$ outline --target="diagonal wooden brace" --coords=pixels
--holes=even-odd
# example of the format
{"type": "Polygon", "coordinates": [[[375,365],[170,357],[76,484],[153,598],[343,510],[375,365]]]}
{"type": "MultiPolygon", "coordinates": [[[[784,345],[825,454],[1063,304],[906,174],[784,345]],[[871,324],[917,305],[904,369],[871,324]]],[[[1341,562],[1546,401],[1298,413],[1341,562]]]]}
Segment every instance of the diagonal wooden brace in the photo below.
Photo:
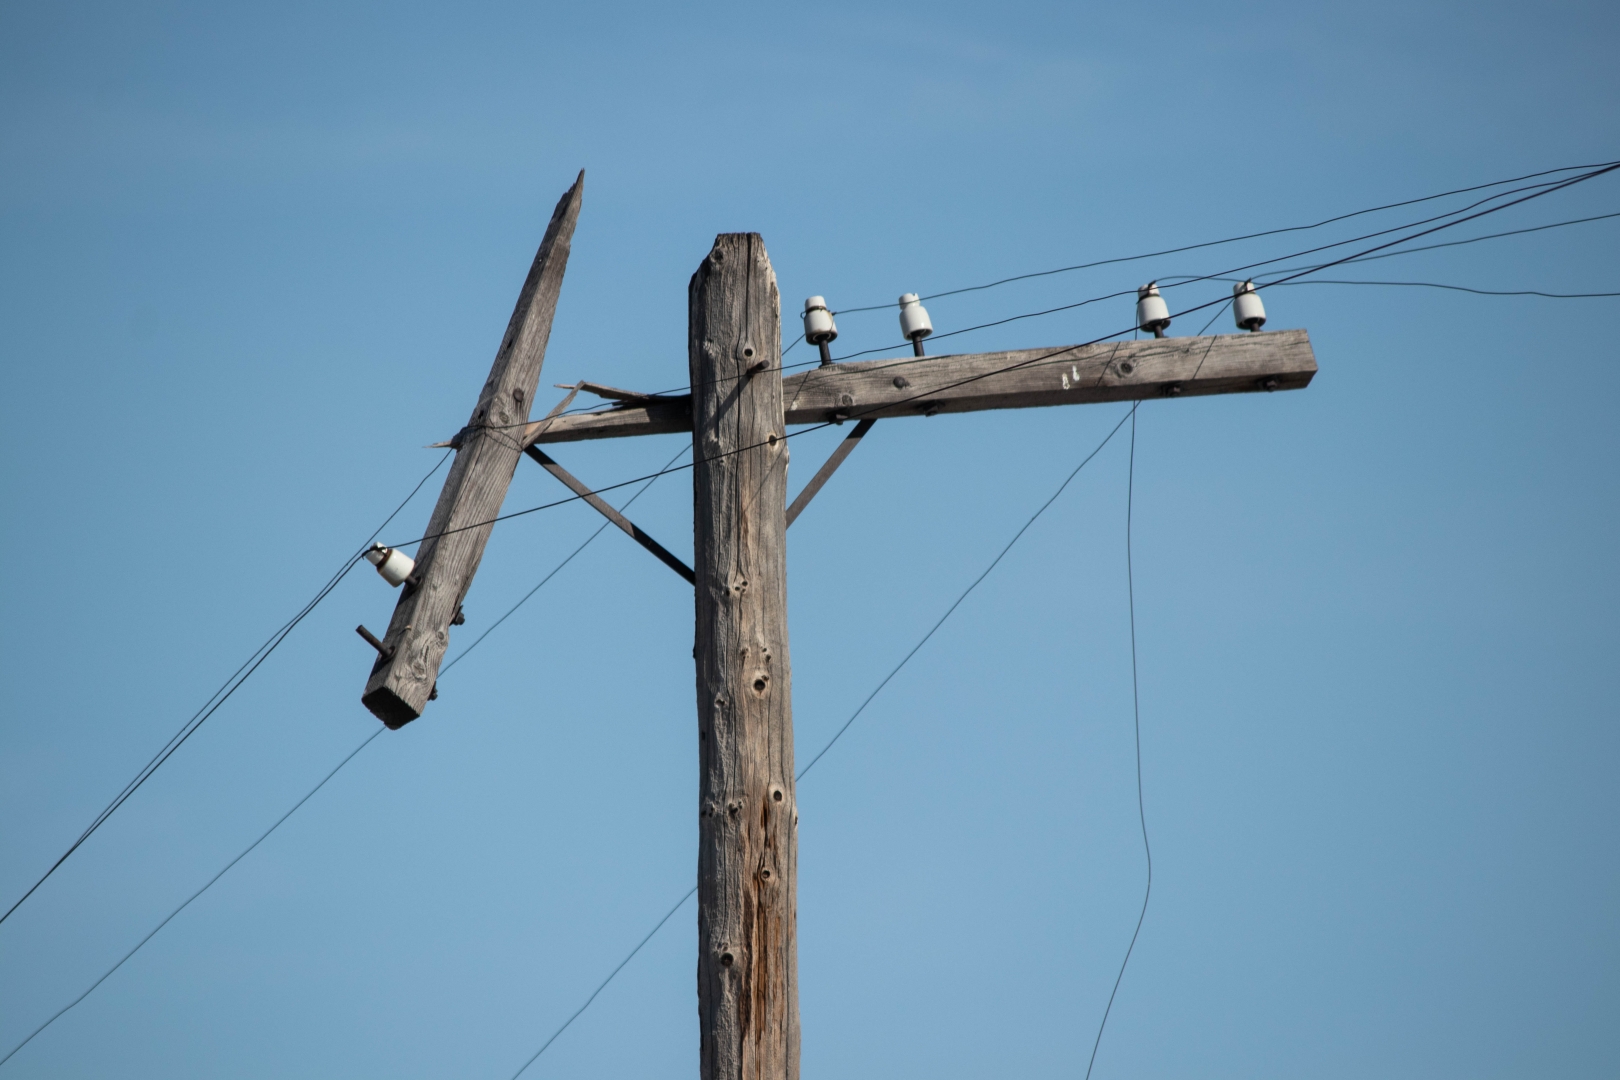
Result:
{"type": "Polygon", "coordinates": [[[872,419],[863,419],[857,423],[854,429],[845,437],[827,460],[801,491],[786,511],[786,525],[790,527],[832,475],[874,425],[876,421],[872,419]]]}
{"type": "Polygon", "coordinates": [[[695,575],[693,570],[609,504],[535,445],[529,445],[525,452],[588,504],[691,584],[695,584],[695,575]]]}

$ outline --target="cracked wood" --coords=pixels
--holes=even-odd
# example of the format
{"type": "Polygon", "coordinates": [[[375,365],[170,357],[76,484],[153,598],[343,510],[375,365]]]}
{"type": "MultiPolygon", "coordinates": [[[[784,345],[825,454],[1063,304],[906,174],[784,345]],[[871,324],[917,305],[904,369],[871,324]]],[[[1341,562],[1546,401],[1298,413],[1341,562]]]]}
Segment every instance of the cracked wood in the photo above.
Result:
{"type": "Polygon", "coordinates": [[[416,557],[416,570],[397,603],[384,642],[388,650],[373,667],[361,701],[391,729],[419,717],[433,692],[448,643],[449,627],[471,583],[523,449],[520,439],[535,395],[582,196],[583,172],[556,206],[467,427],[455,441],[456,455],[416,557]]]}
{"type": "Polygon", "coordinates": [[[799,1024],[796,975],[796,814],[785,572],[785,498],[788,451],[783,424],[778,291],[765,247],[757,234],[721,234],[689,286],[689,360],[692,385],[699,388],[693,403],[696,605],[695,663],[700,743],[699,953],[698,984],[702,1080],[798,1080],[799,1024]]]}

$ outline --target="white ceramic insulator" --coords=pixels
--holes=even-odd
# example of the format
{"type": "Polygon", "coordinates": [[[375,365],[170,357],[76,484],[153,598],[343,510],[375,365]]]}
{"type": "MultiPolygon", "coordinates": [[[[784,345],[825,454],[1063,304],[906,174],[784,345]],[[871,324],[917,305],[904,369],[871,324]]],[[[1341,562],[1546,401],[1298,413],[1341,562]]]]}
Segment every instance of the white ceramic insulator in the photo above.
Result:
{"type": "Polygon", "coordinates": [[[1262,301],[1255,289],[1252,281],[1247,281],[1234,286],[1233,312],[1236,325],[1242,330],[1257,331],[1266,323],[1266,315],[1262,301]]]}
{"type": "Polygon", "coordinates": [[[835,340],[838,333],[832,314],[827,308],[823,296],[814,296],[806,299],[803,315],[805,339],[808,344],[817,345],[835,340]]]}
{"type": "Polygon", "coordinates": [[[376,566],[379,574],[392,586],[398,587],[405,582],[414,571],[414,560],[398,550],[377,545],[367,552],[365,558],[376,566]]]}
{"type": "Polygon", "coordinates": [[[1172,324],[1167,305],[1157,289],[1156,284],[1151,282],[1138,289],[1137,322],[1139,329],[1146,332],[1161,331],[1172,324]]]}
{"type": "Polygon", "coordinates": [[[929,336],[934,331],[927,311],[921,304],[918,294],[908,293],[899,297],[900,311],[899,318],[903,336],[910,341],[929,336]]]}

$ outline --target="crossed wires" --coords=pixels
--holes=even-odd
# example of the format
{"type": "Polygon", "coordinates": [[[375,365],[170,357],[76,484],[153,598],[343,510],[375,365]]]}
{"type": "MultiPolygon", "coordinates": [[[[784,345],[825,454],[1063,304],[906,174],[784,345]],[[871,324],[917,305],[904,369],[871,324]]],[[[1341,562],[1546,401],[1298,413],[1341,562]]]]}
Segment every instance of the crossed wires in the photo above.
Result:
{"type": "MultiPolygon", "coordinates": [[[[318,792],[340,771],[387,728],[378,727],[347,755],[267,829],[172,911],[83,992],[44,1021],[0,1059],[1,1066],[58,1019],[84,1000],[138,952],[170,922],[206,892],[230,870],[261,844],[318,792]]],[[[605,528],[605,524],[595,531],[477,639],[441,670],[441,676],[462,659],[598,537],[605,528]]],[[[431,472],[424,477],[388,519],[390,521],[405,507],[446,459],[442,457],[431,472]]],[[[649,481],[619,508],[625,509],[649,489],[656,479],[649,481]]],[[[385,521],[367,541],[368,545],[389,521],[385,521]]]]}
{"type": "MultiPolygon", "coordinates": [[[[1368,239],[1370,239],[1449,218],[1502,198],[1528,190],[1532,193],[1502,205],[1494,206],[1458,219],[1445,222],[1434,227],[1406,237],[1401,237],[1363,252],[1307,268],[1299,268],[1297,271],[1276,271],[1290,276],[1257,285],[1257,288],[1266,288],[1278,285],[1308,284],[1317,282],[1297,281],[1306,275],[1336,265],[1366,260],[1386,258],[1396,254],[1413,253],[1434,248],[1477,242],[1482,240],[1515,234],[1603,219],[1603,218],[1613,217],[1613,213],[1457,241],[1451,244],[1437,244],[1437,245],[1429,245],[1429,247],[1396,251],[1387,254],[1375,254],[1383,250],[1498,211],[1550,193],[1620,168],[1620,163],[1606,163],[1604,166],[1583,166],[1583,167],[1574,167],[1574,168],[1565,168],[1565,169],[1558,169],[1379,207],[1375,207],[1304,226],[1295,226],[1153,253],[1055,269],[1003,279],[986,284],[929,295],[924,299],[982,290],[1013,282],[1118,262],[1133,260],[1229,243],[1270,235],[1320,227],[1321,225],[1398,206],[1420,203],[1454,194],[1468,192],[1553,174],[1559,174],[1574,171],[1574,168],[1586,168],[1590,172],[1564,180],[1531,185],[1508,192],[1496,194],[1456,211],[1326,245],[1321,246],[1278,258],[1257,262],[1222,272],[1223,275],[1242,271],[1368,239]]],[[[133,778],[123,791],[105,808],[85,831],[69,848],[45,874],[4,915],[0,915],[0,922],[7,918],[226,701],[244,681],[249,678],[263,662],[285,638],[336,586],[359,559],[359,553],[350,559],[344,565],[302,610],[280,628],[221,687],[203,706],[137,775],[134,779],[133,778]]],[[[114,971],[133,955],[164,926],[273,832],[311,797],[380,732],[374,732],[329,773],[318,784],[251,845],[228,864],[210,881],[165,919],[121,960],[78,998],[50,1019],[3,1058],[0,1058],[1,1064],[53,1021],[75,1005],[102,983],[114,971]]],[[[888,683],[944,622],[956,608],[989,573],[1017,540],[1063,490],[1062,486],[1019,531],[991,564],[990,567],[976,579],[947,611],[946,614],[930,630],[921,641],[902,660],[833,737],[800,773],[801,778],[843,734],[881,689],[888,683]]],[[[883,407],[893,407],[896,404],[903,404],[910,401],[919,400],[979,379],[987,378],[1114,338],[1130,331],[1120,331],[1087,342],[1080,346],[1070,346],[994,371],[971,377],[952,384],[915,395],[898,403],[886,403],[883,407]]],[[[595,991],[572,1017],[537,1052],[524,1067],[526,1069],[572,1023],[574,1018],[581,1014],[595,997],[640,949],[691,895],[689,892],[649,933],[595,991]]],[[[603,525],[532,590],[465,650],[455,658],[447,668],[458,662],[502,622],[520,607],[542,586],[607,527],[603,525]]],[[[506,515],[503,515],[475,524],[447,530],[432,536],[422,537],[418,541],[412,541],[408,543],[415,543],[445,535],[450,532],[462,531],[463,529],[473,528],[574,501],[581,495],[506,515]]],[[[678,453],[662,470],[638,478],[611,485],[596,491],[608,491],[634,483],[645,482],[641,491],[638,491],[631,501],[638,497],[655,479],[674,471],[680,471],[692,467],[692,465],[673,467],[673,462],[680,456],[678,453]]],[[[1034,317],[1036,315],[1051,313],[1052,311],[1064,310],[1100,300],[1128,294],[1127,293],[1115,293],[1110,296],[1096,298],[1080,303],[988,323],[940,335],[939,337],[948,337],[989,326],[1001,325],[1014,319],[1034,317]]],[[[447,453],[414,488],[411,494],[362,545],[360,553],[380,534],[383,528],[386,527],[450,455],[447,453]]],[[[1205,330],[1230,302],[1230,300],[1211,301],[1191,307],[1175,313],[1176,317],[1219,304],[1218,309],[1206,325],[1205,330]]],[[[1434,283],[1375,283],[1375,282],[1342,282],[1342,284],[1415,284],[1442,287],[1443,288],[1460,288],[1462,291],[1480,292],[1487,295],[1504,295],[1484,290],[1465,289],[1457,286],[1434,285],[1434,283]]],[[[1606,296],[1616,294],[1549,294],[1526,290],[1505,295],[1551,295],[1561,297],[1579,295],[1580,296],[1606,296]]],[[[1221,273],[1198,276],[1179,281],[1175,285],[1191,284],[1195,281],[1222,280],[1221,273]]],[[[1118,425],[1095,451],[1076,468],[1075,472],[1070,474],[1069,481],[1078,473],[1118,430],[1118,425]]],[[[788,438],[827,426],[830,424],[815,425],[791,434],[788,438]]],[[[1133,424],[1133,461],[1134,461],[1134,420],[1136,407],[1134,404],[1130,413],[1128,414],[1127,419],[1131,419],[1133,424]]],[[[896,362],[895,366],[907,363],[919,362],[914,358],[896,362]]],[[[845,313],[864,310],[873,310],[877,308],[845,309],[845,313]]],[[[798,343],[797,339],[784,350],[784,355],[798,343]]],[[[729,453],[738,453],[753,447],[743,447],[729,453]]],[[[1140,761],[1138,756],[1139,797],[1140,797],[1140,761]]],[[[1133,682],[1134,682],[1134,629],[1133,629],[1133,682]]],[[[861,410],[857,410],[852,416],[860,416],[861,410]]],[[[806,366],[814,361],[792,366],[806,366]]],[[[1145,819],[1144,819],[1144,843],[1146,843],[1146,835],[1145,835],[1145,819]]],[[[867,350],[867,352],[875,352],[875,351],[886,351],[886,350],[867,350]]],[[[879,305],[877,307],[888,307],[893,305],[879,305]]],[[[1101,1027],[1099,1028],[1098,1040],[1101,1036],[1101,1027]]],[[[1146,898],[1144,898],[1144,909],[1145,916],[1146,898]]],[[[1128,963],[1129,951],[1127,952],[1126,962],[1128,963]]],[[[1133,627],[1134,627],[1134,606],[1133,606],[1133,627]]],[[[1104,1024],[1106,1023],[1106,1011],[1104,1016],[1104,1024]]],[[[1138,933],[1140,929],[1140,919],[1138,924],[1138,933]]],[[[1116,992],[1118,987],[1118,982],[1115,985],[1116,992]]],[[[1122,964],[1121,977],[1124,971],[1122,964]]],[[[1064,481],[1064,486],[1069,482],[1066,480],[1064,481]]],[[[847,356],[839,359],[849,359],[847,356]]],[[[1130,523],[1127,523],[1127,531],[1130,523]]],[[[396,546],[408,546],[408,545],[396,545],[396,546]]],[[[1133,947],[1135,938],[1133,937],[1133,947]]],[[[1139,747],[1138,747],[1138,755],[1139,755],[1139,747]]]]}
{"type": "MultiPolygon", "coordinates": [[[[1348,256],[1294,271],[1277,280],[1256,284],[1256,291],[1287,284],[1323,269],[1331,268],[1507,209],[1620,169],[1619,161],[1561,181],[1515,189],[1475,203],[1453,214],[1475,209],[1483,203],[1528,190],[1530,194],[1447,221],[1440,220],[1452,215],[1441,215],[1282,256],[1192,277],[1165,287],[1174,288],[1203,281],[1216,280],[1259,267],[1438,221],[1442,222],[1405,237],[1401,236],[1348,256]]],[[[1073,345],[1061,347],[995,369],[970,376],[905,397],[862,408],[851,408],[839,419],[806,426],[783,437],[790,439],[881,411],[912,404],[979,381],[1042,363],[1135,332],[1134,325],[1073,345]]],[[[554,501],[418,537],[389,546],[406,547],[470,529],[480,528],[584,499],[587,495],[573,495],[554,501]]],[[[936,335],[937,339],[1096,302],[1101,297],[936,335]]],[[[598,488],[586,494],[599,494],[693,467],[700,462],[695,461],[598,488]]],[[[1219,298],[1171,312],[1171,319],[1229,303],[1229,299],[1219,298]]],[[[764,446],[762,442],[724,451],[701,460],[707,463],[764,446]]],[[[874,370],[888,370],[938,358],[925,356],[899,359],[874,370]]],[[[893,345],[865,352],[888,351],[893,345]]],[[[851,359],[856,353],[838,360],[851,359]]]]}
{"type": "Polygon", "coordinates": [[[54,863],[0,918],[2,924],[81,846],[247,681],[286,638],[336,587],[354,566],[375,538],[396,517],[451,455],[447,452],[417,484],[406,498],[374,531],[361,546],[295,615],[267,638],[137,773],[54,863]]]}

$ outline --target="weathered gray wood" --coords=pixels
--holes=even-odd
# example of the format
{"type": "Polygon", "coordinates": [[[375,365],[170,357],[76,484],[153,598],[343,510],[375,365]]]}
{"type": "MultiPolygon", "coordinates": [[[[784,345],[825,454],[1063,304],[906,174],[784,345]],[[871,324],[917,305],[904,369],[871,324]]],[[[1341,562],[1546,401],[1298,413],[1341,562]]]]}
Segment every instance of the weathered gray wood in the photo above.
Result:
{"type": "Polygon", "coordinates": [[[531,445],[525,449],[527,454],[593,508],[672,569],[690,584],[695,583],[694,571],[604,500],[585,484],[569,472],[537,446],[531,445]]]}
{"type": "Polygon", "coordinates": [[[375,663],[363,694],[362,703],[392,729],[419,717],[432,693],[448,642],[448,629],[471,583],[523,448],[519,441],[534,398],[582,198],[583,172],[556,206],[468,425],[457,438],[456,457],[430,520],[427,535],[416,556],[416,571],[398,601],[384,641],[388,652],[375,663]]]}
{"type": "Polygon", "coordinates": [[[696,608],[695,658],[700,744],[699,956],[698,977],[702,1080],[797,1080],[799,1069],[799,1024],[796,977],[796,813],[785,569],[785,500],[788,451],[783,425],[778,289],[763,243],[757,234],[721,234],[689,286],[689,370],[693,387],[696,608]]]}
{"type": "MultiPolygon", "coordinates": [[[[1286,330],[1248,334],[1156,339],[1067,347],[853,362],[820,367],[783,379],[787,425],[819,423],[843,417],[876,418],[1157,398],[1302,389],[1318,370],[1306,330],[1286,330]]],[[[561,417],[544,428],[533,424],[524,434],[525,444],[670,433],[689,429],[689,399],[672,398],[664,402],[561,417]]]]}
{"type": "Polygon", "coordinates": [[[790,527],[836,470],[870,430],[876,421],[871,419],[863,419],[856,424],[854,428],[839,444],[813,477],[805,486],[786,511],[786,524],[790,527]]]}

